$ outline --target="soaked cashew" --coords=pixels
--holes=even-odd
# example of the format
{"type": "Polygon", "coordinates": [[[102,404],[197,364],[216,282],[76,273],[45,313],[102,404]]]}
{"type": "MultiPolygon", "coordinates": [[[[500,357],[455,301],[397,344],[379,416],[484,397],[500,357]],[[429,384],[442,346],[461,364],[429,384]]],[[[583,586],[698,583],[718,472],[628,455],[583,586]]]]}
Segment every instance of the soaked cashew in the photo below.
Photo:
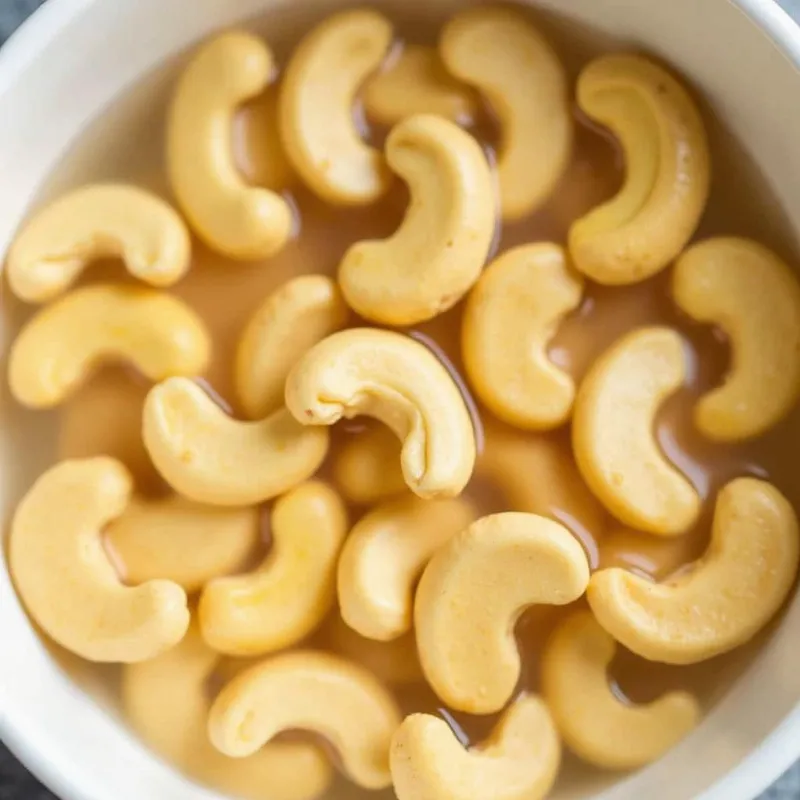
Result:
{"type": "Polygon", "coordinates": [[[272,548],[262,563],[253,573],[215,579],[206,585],[202,593],[198,610],[201,630],[205,641],[217,651],[234,655],[251,655],[272,652],[299,642],[323,621],[335,601],[336,563],[348,529],[347,511],[336,492],[322,482],[308,482],[292,490],[277,501],[271,512],[272,548]]]}
{"type": "Polygon", "coordinates": [[[393,34],[390,22],[377,11],[361,8],[332,15],[306,35],[295,49],[283,75],[279,100],[279,117],[281,137],[286,153],[294,168],[310,189],[322,199],[332,204],[349,206],[371,204],[386,192],[391,182],[382,154],[364,141],[354,116],[356,96],[365,79],[378,68],[390,49],[393,34]]]}
{"type": "Polygon", "coordinates": [[[470,416],[460,391],[444,366],[427,347],[400,333],[370,329],[351,329],[331,335],[308,351],[291,372],[286,383],[286,404],[297,420],[309,426],[331,425],[341,419],[364,415],[375,417],[389,426],[402,441],[401,462],[406,483],[418,495],[425,498],[458,495],[470,479],[475,459],[475,437],[470,416]]]}
{"type": "Polygon", "coordinates": [[[11,348],[9,359],[9,383],[12,395],[22,404],[34,408],[50,408],[62,402],[104,362],[128,361],[148,379],[158,381],[173,375],[195,376],[204,373],[210,359],[211,349],[210,337],[202,320],[181,300],[159,291],[112,284],[98,284],[75,290],[39,312],[22,330],[11,348]]]}
{"type": "Polygon", "coordinates": [[[294,222],[291,208],[282,197],[269,189],[251,186],[246,183],[235,162],[233,141],[234,115],[239,105],[263,92],[273,79],[275,68],[272,53],[262,40],[246,32],[234,31],[217,36],[202,46],[194,55],[182,73],[173,96],[167,122],[167,165],[172,188],[180,205],[195,231],[210,247],[232,258],[243,259],[265,258],[279,251],[291,235],[294,222]]]}
{"type": "Polygon", "coordinates": [[[750,478],[739,478],[729,483],[718,493],[709,548],[691,570],[663,583],[655,583],[618,568],[601,570],[593,575],[588,591],[588,599],[598,621],[616,640],[635,653],[650,660],[676,664],[688,664],[704,660],[733,649],[747,642],[775,615],[794,585],[800,549],[797,518],[790,504],[776,488],[766,482],[750,478]]]}
{"type": "Polygon", "coordinates": [[[673,275],[673,296],[677,305],[696,320],[717,325],[725,332],[731,344],[732,366],[722,385],[700,398],[694,413],[695,424],[704,435],[719,441],[736,441],[760,435],[780,421],[794,406],[800,393],[800,285],[794,271],[767,248],[751,240],[732,238],[715,238],[693,245],[677,259],[673,275]]]}
{"type": "Polygon", "coordinates": [[[581,385],[575,403],[572,427],[573,448],[577,464],[587,484],[615,517],[633,528],[659,535],[675,535],[683,533],[693,525],[700,511],[700,498],[694,487],[664,456],[655,438],[654,420],[661,403],[683,383],[686,372],[685,356],[680,335],[672,329],[652,327],[635,330],[623,337],[597,359],[581,385]]]}
{"type": "Polygon", "coordinates": [[[540,243],[517,247],[503,253],[484,271],[467,300],[462,325],[462,355],[470,384],[482,402],[500,419],[517,427],[534,430],[554,428],[566,422],[571,412],[575,393],[574,381],[568,373],[553,364],[548,357],[547,346],[564,316],[580,304],[583,293],[583,281],[568,265],[563,248],[555,244],[540,243]]]}
{"type": "Polygon", "coordinates": [[[503,218],[511,221],[534,212],[549,196],[568,164],[572,146],[573,131],[567,77],[558,57],[544,38],[520,11],[499,7],[479,7],[461,11],[446,24],[440,40],[440,55],[451,75],[477,88],[486,98],[500,122],[501,138],[497,165],[503,218]]]}
{"type": "Polygon", "coordinates": [[[389,325],[411,325],[427,320],[452,307],[477,280],[493,241],[496,215],[491,171],[486,157],[475,139],[452,122],[432,115],[415,115],[404,120],[391,130],[386,143],[386,157],[390,167],[409,184],[411,199],[401,226],[387,239],[358,242],[349,248],[339,266],[339,284],[349,305],[363,318],[389,325]]]}
{"type": "Polygon", "coordinates": [[[389,752],[391,738],[401,721],[401,715],[390,693],[372,674],[355,664],[328,654],[311,651],[298,651],[279,655],[251,668],[235,678],[224,688],[212,706],[207,729],[212,741],[221,752],[234,757],[248,756],[279,733],[287,729],[313,732],[325,738],[338,752],[345,771],[354,783],[367,789],[380,789],[390,785],[389,752]]]}
{"type": "Polygon", "coordinates": [[[666,70],[643,57],[631,55],[609,55],[593,60],[582,72],[577,83],[577,103],[592,120],[608,127],[618,138],[626,156],[625,183],[616,195],[573,223],[568,236],[570,253],[577,268],[596,282],[612,285],[638,282],[658,272],[679,254],[695,231],[706,204],[710,180],[710,159],[703,121],[693,100],[680,83],[666,70]]]}
{"type": "Polygon", "coordinates": [[[699,722],[700,708],[694,697],[687,692],[673,691],[646,705],[633,705],[621,699],[610,685],[607,670],[617,650],[616,642],[596,621],[590,612],[580,610],[564,620],[550,637],[544,651],[541,670],[542,692],[565,743],[581,758],[599,767],[613,769],[635,769],[656,760],[690,732],[699,722]]]}
{"type": "Polygon", "coordinates": [[[125,511],[132,489],[131,476],[121,463],[109,458],[100,457],[82,460],[63,461],[46,471],[31,487],[16,509],[12,522],[9,547],[9,566],[17,591],[31,616],[51,638],[67,649],[93,662],[133,662],[152,658],[177,643],[184,635],[190,620],[184,590],[172,581],[154,580],[133,588],[123,586],[103,549],[101,539],[101,528],[125,511]]]}
{"type": "Polygon", "coordinates": [[[476,714],[498,712],[511,697],[520,673],[520,658],[514,636],[514,625],[524,609],[533,604],[563,605],[574,601],[584,593],[589,579],[589,566],[581,546],[569,531],[556,522],[531,514],[508,512],[482,518],[455,536],[435,554],[425,569],[416,594],[414,617],[420,661],[428,682],[440,698],[452,708],[476,714]]]}
{"type": "Polygon", "coordinates": [[[215,505],[230,506],[254,505],[281,494],[313,475],[324,460],[328,447],[328,432],[322,429],[302,427],[283,408],[261,421],[244,422],[233,419],[196,383],[187,379],[173,378],[154,386],[146,399],[143,414],[143,438],[150,457],[162,477],[178,492],[191,499],[215,505]]]}

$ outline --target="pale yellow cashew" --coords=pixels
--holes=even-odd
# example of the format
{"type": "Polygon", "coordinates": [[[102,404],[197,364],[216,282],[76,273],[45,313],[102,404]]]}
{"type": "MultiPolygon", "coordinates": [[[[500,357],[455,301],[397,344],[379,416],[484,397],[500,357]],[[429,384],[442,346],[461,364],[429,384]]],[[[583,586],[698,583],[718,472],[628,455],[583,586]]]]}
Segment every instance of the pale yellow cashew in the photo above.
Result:
{"type": "Polygon", "coordinates": [[[289,280],[268,296],[257,309],[244,328],[237,347],[234,377],[237,396],[247,416],[253,419],[260,419],[283,406],[285,380],[291,368],[308,349],[326,336],[344,326],[349,312],[335,281],[325,275],[304,275],[289,280]]]}
{"type": "Polygon", "coordinates": [[[391,738],[401,721],[400,712],[388,690],[369,672],[355,664],[331,655],[312,651],[297,651],[279,655],[251,668],[235,678],[225,687],[214,702],[209,716],[208,729],[212,742],[221,752],[234,757],[248,756],[279,733],[287,729],[313,732],[325,738],[335,749],[340,757],[345,771],[354,783],[367,789],[380,789],[390,785],[389,752],[391,738]]]}
{"type": "Polygon", "coordinates": [[[234,116],[239,105],[263,92],[275,76],[275,65],[271,51],[262,40],[246,32],[233,31],[217,36],[199,48],[184,70],[174,91],[167,123],[167,165],[172,188],[181,207],[196,233],[212,248],[232,258],[245,259],[265,258],[279,251],[291,235],[294,223],[291,208],[281,196],[268,189],[247,185],[235,162],[233,138],[234,116]]]}
{"type": "Polygon", "coordinates": [[[506,710],[489,738],[479,745],[465,749],[444,720],[427,714],[413,714],[405,719],[393,738],[390,757],[393,782],[397,800],[540,800],[546,796],[555,782],[561,760],[561,746],[555,726],[545,703],[537,696],[526,696],[517,700],[506,710]]]}
{"type": "Polygon", "coordinates": [[[736,441],[760,435],[784,418],[794,406],[800,393],[800,284],[793,270],[766,247],[747,239],[717,238],[699,243],[686,250],[676,262],[673,277],[673,296],[677,305],[694,319],[719,326],[731,342],[732,366],[722,385],[701,397],[694,411],[694,421],[701,433],[715,440],[736,441]]]}
{"type": "Polygon", "coordinates": [[[475,519],[475,511],[469,503],[459,498],[430,501],[412,496],[384,504],[367,513],[353,528],[342,551],[338,567],[337,581],[339,605],[342,617],[348,625],[365,637],[382,641],[393,640],[412,629],[413,618],[413,588],[424,568],[435,552],[475,519]]]}
{"type": "Polygon", "coordinates": [[[607,55],[592,61],[581,73],[577,86],[577,104],[591,119],[609,128],[618,138],[624,150],[626,163],[625,182],[616,195],[573,223],[569,233],[569,250],[577,268],[594,281],[610,285],[631,283],[645,279],[662,269],[680,253],[696,229],[706,204],[710,180],[710,160],[706,135],[701,116],[693,100],[680,83],[666,70],[643,57],[631,55],[607,55]]]}
{"type": "Polygon", "coordinates": [[[111,458],[100,457],[82,460],[63,461],[46,471],[31,487],[16,509],[12,522],[9,547],[9,568],[20,598],[33,618],[50,637],[67,649],[88,660],[102,662],[133,662],[152,658],[177,643],[185,634],[189,621],[185,590],[171,581],[153,580],[136,587],[123,587],[103,548],[100,534],[104,526],[124,512],[132,491],[132,477],[121,463],[111,458]]]}
{"type": "Polygon", "coordinates": [[[478,7],[462,11],[447,23],[441,36],[439,50],[441,57],[451,74],[481,91],[500,121],[501,137],[497,166],[503,219],[514,220],[532,213],[548,198],[568,164],[572,147],[573,127],[566,73],[556,54],[545,39],[520,11],[499,7],[478,7]]]}
{"type": "Polygon", "coordinates": [[[554,428],[566,422],[571,412],[575,393],[574,381],[570,375],[550,361],[546,348],[562,319],[580,304],[583,294],[583,280],[568,264],[563,248],[549,242],[516,247],[502,254],[483,272],[467,300],[462,325],[462,355],[467,376],[479,399],[500,419],[519,428],[534,430],[554,428]]]}
{"type": "Polygon", "coordinates": [[[348,528],[347,514],[343,502],[335,491],[322,482],[308,482],[292,490],[277,501],[271,513],[272,548],[255,572],[213,580],[204,587],[198,610],[201,630],[205,641],[217,651],[234,655],[249,655],[273,652],[301,641],[321,623],[333,605],[336,592],[336,565],[348,528]]]}
{"type": "Polygon", "coordinates": [[[776,613],[793,587],[797,571],[800,546],[797,517],[790,503],[770,483],[750,478],[741,478],[729,482],[717,496],[710,547],[689,573],[683,573],[663,583],[655,583],[618,568],[605,569],[594,574],[588,588],[588,601],[599,623],[625,647],[647,659],[676,664],[695,663],[731,650],[750,640],[776,613]]]}
{"type": "Polygon", "coordinates": [[[675,535],[683,533],[693,525],[700,511],[700,497],[688,479],[665,458],[655,438],[655,416],[662,402],[680,387],[686,376],[686,361],[681,337],[673,329],[652,327],[636,330],[623,337],[597,359],[581,385],[575,402],[572,426],[573,449],[578,467],[590,488],[616,518],[633,528],[659,535],[675,535]]]}
{"type": "Polygon", "coordinates": [[[428,682],[440,698],[452,708],[476,714],[492,713],[501,709],[512,695],[520,674],[520,658],[514,635],[514,626],[522,611],[534,604],[561,605],[574,601],[584,593],[589,580],[589,566],[583,549],[568,530],[556,522],[532,514],[506,512],[483,517],[455,536],[435,554],[425,569],[416,593],[414,617],[420,661],[428,682]]]}
{"type": "Polygon", "coordinates": [[[386,157],[390,167],[409,184],[411,199],[401,226],[387,239],[358,242],[349,248],[339,266],[339,284],[349,305],[363,318],[389,325],[411,325],[427,320],[452,307],[476,281],[486,260],[494,237],[496,216],[492,177],[488,161],[476,140],[454,123],[437,116],[420,114],[407,118],[393,128],[386,141],[386,157]]]}
{"type": "Polygon", "coordinates": [[[284,408],[261,421],[244,422],[233,419],[196,383],[187,379],[173,378],[156,385],[147,396],[143,412],[143,436],[146,448],[157,470],[173,489],[191,499],[215,505],[230,506],[254,505],[281,494],[313,475],[324,460],[328,447],[328,432],[322,429],[306,428],[298,424],[284,408]]]}
{"type": "Polygon", "coordinates": [[[363,140],[353,114],[357,93],[368,76],[378,68],[390,49],[393,37],[391,24],[383,15],[371,9],[355,9],[332,15],[306,35],[295,49],[282,78],[279,100],[279,121],[282,141],[287,155],[295,170],[310,189],[325,201],[346,206],[371,204],[386,192],[391,182],[382,154],[363,140]]]}
{"type": "Polygon", "coordinates": [[[211,341],[205,325],[198,315],[179,299],[159,291],[113,284],[98,284],[75,290],[39,312],[22,330],[12,346],[9,357],[9,383],[12,395],[21,403],[32,408],[50,408],[62,402],[103,363],[118,361],[128,362],[150,380],[158,381],[173,375],[195,376],[204,373],[210,359],[211,341]]]}
{"type": "Polygon", "coordinates": [[[541,689],[560,733],[568,747],[583,759],[599,767],[613,769],[635,769],[656,760],[690,732],[700,721],[700,709],[697,700],[689,693],[682,691],[669,692],[653,702],[643,705],[634,705],[622,700],[610,685],[607,670],[617,650],[616,642],[596,621],[589,611],[578,611],[564,620],[550,637],[544,649],[541,667],[541,689]]]}
{"type": "Polygon", "coordinates": [[[25,301],[39,303],[51,300],[68,289],[91,262],[106,257],[120,257],[131,275],[154,286],[163,287],[176,283],[189,270],[191,254],[190,236],[184,222],[171,206],[155,195],[133,186],[110,184],[95,184],[73,191],[38,211],[21,229],[9,250],[6,267],[10,288],[15,295],[25,301]]]}
{"type": "Polygon", "coordinates": [[[291,372],[286,383],[286,405],[297,420],[309,426],[331,425],[343,418],[365,415],[374,417],[388,425],[402,442],[401,463],[406,483],[418,495],[425,498],[458,495],[469,481],[475,461],[476,445],[471,419],[464,400],[454,380],[434,354],[422,344],[400,333],[370,329],[351,329],[331,335],[308,351],[291,372]]]}

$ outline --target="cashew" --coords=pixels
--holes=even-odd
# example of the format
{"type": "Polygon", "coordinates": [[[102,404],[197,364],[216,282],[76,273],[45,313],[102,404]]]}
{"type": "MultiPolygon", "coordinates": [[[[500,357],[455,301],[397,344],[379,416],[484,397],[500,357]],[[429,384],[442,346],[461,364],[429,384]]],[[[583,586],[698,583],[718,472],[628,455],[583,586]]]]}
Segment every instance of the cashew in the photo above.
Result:
{"type": "Polygon", "coordinates": [[[692,570],[664,583],[656,584],[618,568],[601,570],[593,575],[588,591],[588,599],[598,621],[613,637],[630,650],[650,660],[676,664],[695,663],[731,650],[750,640],[775,614],[791,590],[796,576],[800,549],[797,518],[791,504],[770,483],[750,478],[739,478],[728,483],[718,494],[709,548],[692,570]]]}
{"type": "Polygon", "coordinates": [[[412,629],[413,587],[428,562],[436,551],[475,519],[474,509],[465,500],[455,499],[432,501],[409,497],[382,505],[367,514],[356,524],[346,542],[339,561],[337,581],[339,604],[342,616],[347,624],[363,636],[382,641],[393,640],[412,629]]]}
{"type": "Polygon", "coordinates": [[[190,620],[184,590],[172,581],[154,580],[133,588],[122,586],[101,544],[100,529],[124,512],[132,490],[131,476],[121,463],[109,458],[98,458],[64,461],[46,471],[33,485],[18,506],[12,521],[9,549],[10,570],[20,597],[33,618],[51,638],[67,649],[90,661],[131,662],[152,658],[177,643],[184,635],[190,620]]]}
{"type": "Polygon", "coordinates": [[[592,120],[608,127],[620,140],[626,158],[626,178],[621,190],[613,197],[573,223],[568,236],[570,253],[577,268],[596,282],[612,285],[633,283],[651,276],[663,268],[679,254],[695,231],[706,204],[710,180],[710,157],[702,118],[690,95],[670,73],[643,57],[631,55],[609,55],[593,60],[582,72],[577,83],[577,103],[592,120]]]}
{"type": "Polygon", "coordinates": [[[243,259],[265,258],[279,251],[291,235],[294,223],[291,208],[283,198],[269,189],[248,186],[235,163],[233,142],[234,116],[238,105],[262,93],[273,79],[275,68],[272,53],[262,40],[248,33],[239,31],[222,34],[204,44],[194,55],[182,73],[173,95],[167,123],[167,165],[172,188],[180,205],[195,231],[210,247],[232,258],[243,259]]]}
{"type": "Polygon", "coordinates": [[[561,749],[559,738],[548,709],[539,697],[529,696],[515,701],[503,715],[489,738],[479,745],[465,749],[444,720],[427,714],[414,714],[406,718],[393,737],[390,756],[394,788],[399,800],[537,800],[547,795],[555,781],[560,763],[561,749]]]}
{"type": "Polygon", "coordinates": [[[793,270],[768,249],[753,241],[733,238],[715,238],[699,243],[686,250],[676,262],[673,278],[673,296],[677,305],[696,320],[717,325],[725,332],[731,344],[732,367],[723,384],[699,399],[694,416],[696,426],[707,437],[721,441],[736,441],[759,436],[785,417],[795,404],[800,393],[800,285],[793,270]]]}
{"type": "Polygon", "coordinates": [[[279,733],[287,729],[311,731],[325,738],[337,750],[347,775],[358,785],[372,790],[390,786],[389,753],[391,738],[401,721],[400,713],[390,693],[372,674],[355,664],[328,654],[311,651],[297,651],[279,655],[247,670],[224,687],[212,706],[209,718],[208,729],[212,742],[221,752],[234,757],[248,756],[279,733]]]}
{"type": "Polygon", "coordinates": [[[486,157],[475,139],[452,122],[434,115],[416,115],[406,119],[393,128],[386,141],[386,155],[389,165],[409,184],[411,199],[401,226],[387,239],[358,242],[349,248],[339,266],[339,284],[349,305],[362,317],[382,324],[409,325],[425,321],[452,307],[477,280],[493,241],[496,217],[491,170],[486,157]]]}
{"type": "Polygon", "coordinates": [[[314,193],[327,202],[346,206],[370,204],[386,192],[391,182],[382,154],[363,140],[353,114],[357,93],[367,77],[378,68],[390,49],[393,34],[390,22],[378,12],[370,9],[357,9],[334,14],[307,34],[295,49],[283,76],[279,99],[279,118],[281,137],[286,153],[295,170],[314,193]]]}
{"type": "Polygon", "coordinates": [[[238,398],[247,416],[257,420],[283,406],[285,380],[292,366],[313,345],[331,333],[343,327],[348,315],[348,310],[336,284],[331,278],[323,275],[304,275],[289,280],[268,296],[255,312],[243,330],[236,353],[234,378],[238,398]]]}
{"type": "Polygon", "coordinates": [[[158,381],[173,375],[198,375],[205,371],[210,359],[211,347],[210,337],[202,320],[179,299],[158,291],[111,284],[98,284],[75,290],[37,313],[22,330],[11,348],[9,359],[9,382],[12,395],[21,403],[32,408],[50,408],[62,402],[102,363],[121,360],[129,362],[150,380],[158,381]]]}
{"type": "Polygon", "coordinates": [[[540,243],[517,247],[503,253],[484,271],[467,300],[462,325],[462,354],[469,383],[482,402],[500,419],[519,428],[534,430],[553,428],[566,422],[571,412],[575,393],[574,382],[569,374],[551,362],[547,353],[548,344],[564,316],[580,304],[583,293],[583,281],[568,265],[564,250],[556,244],[540,243]]]}
{"type": "Polygon", "coordinates": [[[414,617],[420,661],[428,682],[440,698],[452,708],[470,713],[483,714],[499,711],[511,697],[520,674],[520,659],[514,636],[514,625],[524,609],[533,604],[564,605],[583,595],[589,580],[589,565],[580,544],[563,526],[548,519],[531,514],[507,512],[482,518],[455,536],[435,554],[425,569],[416,594],[414,617]]]}
{"type": "Polygon", "coordinates": [[[401,462],[406,483],[418,495],[425,498],[457,495],[469,481],[475,461],[475,437],[469,412],[454,380],[434,354],[422,344],[399,333],[370,329],[351,329],[331,335],[308,351],[291,372],[286,383],[286,405],[297,420],[307,425],[330,425],[342,419],[363,415],[375,417],[389,426],[402,441],[401,462]]]}
{"type": "Polygon", "coordinates": [[[614,639],[600,627],[589,611],[579,611],[566,618],[551,636],[544,650],[541,670],[542,692],[565,743],[584,760],[599,767],[613,769],[635,769],[656,760],[696,727],[700,717],[700,708],[694,697],[687,692],[673,691],[646,705],[632,705],[620,698],[610,685],[607,670],[618,648],[614,639]]]}
{"type": "Polygon", "coordinates": [[[264,420],[253,422],[243,422],[230,418],[199,385],[188,379],[173,378],[154,386],[146,398],[143,414],[143,434],[145,445],[159,473],[178,492],[195,501],[225,506],[254,505],[281,494],[313,475],[324,459],[328,448],[328,433],[324,430],[303,427],[295,422],[285,409],[278,410],[264,420]]]}
{"type": "Polygon", "coordinates": [[[652,327],[635,330],[623,337],[597,359],[581,385],[575,403],[572,427],[573,448],[578,467],[590,488],[616,518],[633,528],[660,535],[682,534],[694,524],[699,514],[701,502],[696,489],[663,455],[655,438],[654,419],[661,403],[683,383],[686,371],[685,357],[681,337],[672,329],[652,327]]]}
{"type": "Polygon", "coordinates": [[[549,196],[568,164],[572,147],[573,129],[567,78],[558,57],[544,38],[519,11],[498,7],[479,7],[461,11],[446,24],[440,40],[440,54],[449,72],[462,81],[477,88],[486,98],[499,120],[501,137],[497,166],[503,218],[511,221],[534,212],[549,196]]]}

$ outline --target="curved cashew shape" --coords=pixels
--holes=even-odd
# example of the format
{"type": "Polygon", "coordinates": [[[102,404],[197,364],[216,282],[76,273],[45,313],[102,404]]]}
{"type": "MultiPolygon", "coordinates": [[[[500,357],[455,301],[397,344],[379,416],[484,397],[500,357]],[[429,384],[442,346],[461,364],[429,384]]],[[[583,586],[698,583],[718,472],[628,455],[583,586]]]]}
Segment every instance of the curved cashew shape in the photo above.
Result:
{"type": "Polygon", "coordinates": [[[322,622],[335,600],[336,563],[348,529],[346,508],[335,491],[322,482],[308,482],[292,490],[277,501],[271,513],[272,531],[272,548],[260,566],[252,573],[214,579],[204,587],[198,610],[201,630],[205,641],[217,651],[234,655],[252,655],[276,651],[300,641],[322,622]]]}
{"type": "Polygon", "coordinates": [[[547,355],[547,346],[564,316],[579,306],[583,293],[583,281],[568,265],[563,248],[555,244],[540,243],[517,247],[503,253],[483,272],[467,300],[462,325],[462,356],[470,384],[482,402],[500,419],[519,428],[537,430],[553,428],[566,422],[571,412],[575,393],[574,381],[570,375],[552,363],[547,355]]]}
{"type": "Polygon", "coordinates": [[[167,122],[167,164],[172,188],[180,205],[195,231],[210,247],[232,258],[253,259],[268,257],[281,249],[291,235],[294,223],[291,208],[283,198],[269,189],[249,186],[235,164],[233,144],[233,117],[239,105],[264,91],[273,78],[275,69],[272,53],[262,40],[247,32],[227,32],[209,41],[197,51],[182,73],[173,96],[167,122]]]}
{"type": "Polygon", "coordinates": [[[281,494],[313,475],[324,460],[328,447],[328,431],[300,426],[283,408],[261,421],[243,422],[233,419],[195,382],[187,379],[173,378],[154,386],[147,396],[143,412],[143,438],[150,457],[160,474],[176,491],[193,500],[221,506],[237,506],[254,505],[281,494]]]}
{"type": "Polygon", "coordinates": [[[382,641],[395,639],[412,629],[414,585],[433,554],[475,519],[475,512],[469,503],[459,498],[429,501],[414,497],[407,497],[381,506],[369,512],[355,525],[343,548],[339,562],[337,580],[339,604],[342,617],[348,625],[365,637],[382,641]]]}
{"type": "Polygon", "coordinates": [[[584,760],[599,767],[614,769],[635,769],[656,760],[690,732],[700,721],[700,708],[695,698],[687,692],[673,691],[646,705],[632,705],[621,700],[610,686],[607,671],[617,649],[616,642],[596,621],[589,611],[578,611],[564,620],[550,637],[544,650],[541,668],[542,692],[565,743],[584,760]]]}
{"type": "Polygon", "coordinates": [[[728,335],[732,350],[732,367],[723,384],[700,398],[694,413],[695,424],[704,435],[719,441],[738,441],[760,435],[780,421],[794,406],[800,393],[800,284],[793,270],[768,249],[750,239],[716,238],[692,246],[677,259],[673,275],[673,296],[677,305],[694,319],[717,325],[728,335]]]}
{"type": "Polygon", "coordinates": [[[390,785],[389,752],[391,738],[401,721],[401,715],[390,693],[372,674],[355,664],[328,654],[311,651],[298,651],[279,655],[253,667],[232,680],[220,693],[213,705],[209,716],[208,729],[213,744],[226,755],[241,757],[249,755],[282,731],[289,729],[311,731],[325,738],[338,752],[346,772],[354,783],[367,789],[380,789],[390,785]]]}
{"type": "Polygon", "coordinates": [[[184,222],[170,205],[151,193],[132,186],[97,183],[69,193],[39,211],[21,229],[9,250],[6,268],[10,288],[15,295],[25,301],[39,303],[51,300],[65,291],[74,283],[88,264],[100,258],[117,256],[122,259],[131,275],[154,286],[163,287],[176,283],[189,270],[191,253],[190,237],[184,222]]]}
{"type": "Polygon", "coordinates": [[[389,426],[402,441],[401,463],[406,483],[418,495],[425,498],[457,495],[469,481],[475,461],[475,437],[470,416],[460,391],[445,367],[427,347],[400,333],[370,329],[350,329],[330,336],[309,350],[288,376],[285,403],[297,420],[308,425],[331,425],[341,419],[364,415],[375,417],[389,426]]]}
{"type": "Polygon", "coordinates": [[[413,714],[405,719],[393,737],[390,757],[393,783],[398,800],[483,800],[490,797],[494,800],[540,800],[546,796],[555,782],[561,758],[561,746],[555,726],[545,703],[539,697],[529,696],[518,700],[507,709],[488,739],[479,745],[465,749],[444,720],[427,714],[413,714]]]}
{"type": "Polygon", "coordinates": [[[718,494],[709,549],[690,572],[658,585],[616,567],[594,573],[589,585],[588,600],[597,620],[613,637],[630,650],[650,660],[676,664],[695,663],[731,650],[750,640],[776,613],[791,590],[797,573],[800,544],[797,518],[791,504],[769,483],[750,478],[739,478],[728,483],[718,494]]]}
{"type": "Polygon", "coordinates": [[[390,49],[393,35],[391,23],[378,12],[368,9],[356,9],[332,15],[310,32],[295,49],[282,78],[279,100],[279,118],[282,141],[287,155],[297,173],[314,193],[329,203],[348,206],[370,204],[385,193],[391,182],[382,154],[363,140],[353,115],[356,96],[364,80],[378,68],[390,49]]]}
{"type": "Polygon", "coordinates": [[[238,398],[247,416],[252,419],[260,419],[282,407],[285,381],[290,369],[308,349],[323,338],[344,326],[349,312],[335,281],[325,275],[304,275],[289,280],[268,296],[255,312],[243,330],[236,352],[234,381],[238,398]]]}
{"type": "Polygon", "coordinates": [[[149,380],[158,381],[173,375],[195,376],[204,372],[210,359],[211,341],[203,321],[181,300],[158,291],[111,284],[98,284],[75,290],[39,312],[22,330],[11,348],[9,359],[9,383],[12,395],[23,405],[34,408],[50,408],[57,405],[78,388],[99,365],[112,361],[128,361],[149,380]]]}
{"type": "Polygon", "coordinates": [[[438,696],[452,708],[476,714],[492,713],[501,709],[512,695],[520,674],[520,658],[514,636],[514,626],[523,609],[534,604],[562,605],[574,601],[584,593],[589,580],[589,566],[583,550],[572,534],[558,523],[532,514],[507,512],[482,518],[455,536],[435,554],[425,569],[416,594],[414,617],[420,661],[427,680],[438,696]]]}
{"type": "Polygon", "coordinates": [[[706,204],[710,180],[710,156],[702,118],[690,95],[670,73],[644,57],[629,55],[609,55],[594,60],[582,71],[577,84],[577,104],[590,118],[609,128],[620,140],[626,159],[626,179],[619,193],[573,223],[569,233],[569,250],[577,268],[593,280],[603,284],[616,285],[637,282],[655,274],[679,254],[695,231],[706,204]]]}
{"type": "Polygon", "coordinates": [[[556,54],[544,38],[519,11],[499,7],[478,7],[459,12],[444,28],[438,49],[450,74],[475,87],[485,96],[499,120],[501,131],[501,144],[498,155],[497,169],[503,219],[517,219],[535,211],[548,197],[568,165],[572,147],[573,127],[566,73],[556,54]]]}
{"type": "Polygon", "coordinates": [[[133,588],[122,586],[101,544],[100,529],[125,511],[132,489],[131,476],[119,461],[102,457],[82,460],[64,461],[46,471],[34,484],[17,507],[12,523],[9,548],[10,570],[18,592],[30,615],[60,645],[88,660],[102,662],[132,662],[152,658],[177,643],[184,635],[190,620],[184,590],[172,581],[154,580],[133,588]]]}
{"type": "Polygon", "coordinates": [[[389,166],[409,184],[411,199],[401,226],[388,239],[358,242],[348,249],[339,267],[339,284],[349,305],[362,317],[382,324],[411,325],[430,319],[454,305],[477,280],[493,241],[496,217],[491,170],[486,157],[475,139],[452,122],[433,115],[415,115],[404,120],[391,130],[386,143],[386,155],[389,166]]]}
{"type": "Polygon", "coordinates": [[[654,327],[636,330],[623,337],[597,359],[581,385],[575,403],[572,427],[573,448],[578,467],[590,488],[616,518],[633,528],[659,535],[678,535],[689,529],[697,519],[701,503],[698,493],[691,484],[662,454],[654,435],[654,418],[662,402],[684,382],[686,367],[682,341],[678,333],[671,329],[654,327]]]}

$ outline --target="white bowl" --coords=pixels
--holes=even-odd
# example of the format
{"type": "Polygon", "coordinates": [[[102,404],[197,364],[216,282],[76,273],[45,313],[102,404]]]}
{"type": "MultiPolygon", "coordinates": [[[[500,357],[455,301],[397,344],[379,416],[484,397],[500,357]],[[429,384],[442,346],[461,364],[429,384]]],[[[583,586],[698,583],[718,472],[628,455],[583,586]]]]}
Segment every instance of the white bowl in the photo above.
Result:
{"type": "MultiPolygon", "coordinates": [[[[291,18],[305,0],[49,0],[0,53],[0,252],[4,252],[19,221],[75,138],[119,96],[147,75],[153,76],[110,115],[107,136],[125,136],[148,112],[150,99],[163,91],[170,68],[155,69],[206,34],[279,6],[291,18]]],[[[796,145],[800,136],[800,31],[772,0],[569,0],[535,0],[535,5],[566,15],[635,47],[645,48],[679,67],[703,93],[724,125],[740,140],[788,215],[800,221],[800,159],[796,145]]],[[[0,736],[26,765],[64,800],[142,800],[198,800],[217,796],[188,782],[148,753],[110,712],[83,693],[54,663],[19,606],[6,570],[0,569],[0,736]]],[[[590,780],[569,789],[569,797],[598,796],[608,800],[620,798],[734,800],[756,796],[800,755],[800,600],[797,596],[775,632],[695,734],[654,765],[619,782],[590,780]]],[[[53,430],[39,416],[24,413],[5,402],[0,423],[0,511],[5,519],[22,491],[52,455],[53,430]]],[[[445,12],[456,0],[427,0],[445,12]]],[[[340,0],[316,0],[317,6],[336,7],[340,0]]],[[[426,0],[407,0],[407,9],[426,0]]]]}

